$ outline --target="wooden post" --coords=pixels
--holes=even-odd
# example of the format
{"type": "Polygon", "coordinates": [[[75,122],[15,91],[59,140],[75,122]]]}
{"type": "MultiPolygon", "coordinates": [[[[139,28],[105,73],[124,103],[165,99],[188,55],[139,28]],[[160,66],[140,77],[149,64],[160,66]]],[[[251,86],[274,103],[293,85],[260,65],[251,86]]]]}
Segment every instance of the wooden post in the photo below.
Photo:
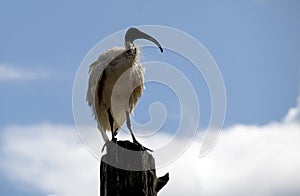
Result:
{"type": "Polygon", "coordinates": [[[156,196],[159,191],[166,185],[169,179],[169,173],[159,178],[156,177],[155,163],[154,159],[151,154],[146,151],[142,151],[138,146],[128,141],[118,141],[116,146],[116,144],[110,141],[107,146],[107,154],[103,155],[101,159],[100,170],[100,196],[126,196],[130,195],[139,196],[156,196]]]}

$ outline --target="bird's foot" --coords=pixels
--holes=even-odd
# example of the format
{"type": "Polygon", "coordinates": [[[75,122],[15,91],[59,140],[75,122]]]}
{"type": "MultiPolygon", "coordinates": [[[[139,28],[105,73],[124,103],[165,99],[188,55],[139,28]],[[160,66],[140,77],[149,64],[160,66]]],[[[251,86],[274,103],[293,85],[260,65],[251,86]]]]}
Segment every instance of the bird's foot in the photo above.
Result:
{"type": "Polygon", "coordinates": [[[103,153],[105,148],[107,144],[108,143],[105,143],[102,148],[101,151],[101,153],[103,153]]]}
{"type": "Polygon", "coordinates": [[[148,151],[152,152],[154,151],[146,147],[141,144],[136,140],[133,140],[133,143],[139,147],[141,151],[148,151]]]}
{"type": "Polygon", "coordinates": [[[107,147],[111,142],[115,142],[113,143],[117,144],[117,138],[112,138],[112,140],[110,141],[106,141],[102,148],[101,153],[103,153],[103,152],[106,146],[107,147]]]}
{"type": "Polygon", "coordinates": [[[117,143],[117,138],[115,137],[113,137],[111,141],[115,143],[117,143]]]}
{"type": "Polygon", "coordinates": [[[108,145],[109,141],[105,142],[105,143],[102,148],[101,152],[102,154],[104,150],[107,145],[108,145]]]}

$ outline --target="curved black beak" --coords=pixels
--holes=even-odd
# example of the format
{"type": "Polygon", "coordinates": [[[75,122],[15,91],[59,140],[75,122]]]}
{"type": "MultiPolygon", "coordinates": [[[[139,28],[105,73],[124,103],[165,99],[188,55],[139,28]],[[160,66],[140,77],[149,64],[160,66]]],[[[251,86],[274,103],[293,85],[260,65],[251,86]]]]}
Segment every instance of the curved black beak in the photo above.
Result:
{"type": "Polygon", "coordinates": [[[136,28],[129,28],[126,33],[125,36],[125,42],[127,42],[127,41],[131,43],[133,43],[134,40],[139,39],[145,39],[151,41],[156,44],[159,48],[162,53],[163,51],[163,50],[160,44],[156,39],[149,35],[141,31],[136,28]]]}

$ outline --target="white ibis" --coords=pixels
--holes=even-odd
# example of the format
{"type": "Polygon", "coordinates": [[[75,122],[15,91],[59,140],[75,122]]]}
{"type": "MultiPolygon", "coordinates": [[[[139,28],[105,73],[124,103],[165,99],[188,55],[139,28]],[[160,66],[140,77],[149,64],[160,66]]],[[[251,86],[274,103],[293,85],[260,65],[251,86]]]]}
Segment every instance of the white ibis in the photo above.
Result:
{"type": "Polygon", "coordinates": [[[121,47],[114,47],[108,50],[101,55],[99,57],[95,62],[90,65],[89,74],[89,81],[87,95],[87,100],[88,104],[92,109],[100,131],[105,142],[110,141],[105,131],[111,131],[112,141],[116,142],[116,136],[121,126],[126,122],[128,128],[131,134],[133,142],[138,145],[143,149],[149,150],[141,145],[136,139],[131,129],[130,116],[129,116],[132,112],[143,92],[144,86],[144,66],[139,61],[139,55],[140,51],[139,47],[135,46],[133,42],[137,39],[145,39],[151,41],[157,45],[162,53],[163,50],[159,42],[149,35],[135,28],[129,28],[125,35],[125,48],[121,47]],[[122,77],[122,83],[117,81],[122,77]],[[120,85],[116,89],[116,84],[120,85]]]}

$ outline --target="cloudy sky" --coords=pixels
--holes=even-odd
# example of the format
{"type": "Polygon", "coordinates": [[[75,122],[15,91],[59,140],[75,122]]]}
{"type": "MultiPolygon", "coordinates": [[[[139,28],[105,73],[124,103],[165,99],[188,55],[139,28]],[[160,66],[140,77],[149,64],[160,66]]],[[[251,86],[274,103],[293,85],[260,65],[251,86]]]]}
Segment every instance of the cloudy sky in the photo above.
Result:
{"type": "MultiPolygon", "coordinates": [[[[226,88],[227,100],[227,112],[223,131],[216,145],[208,155],[203,158],[198,157],[203,135],[202,129],[208,125],[210,113],[210,97],[204,82],[190,79],[196,88],[200,101],[201,115],[199,133],[189,148],[175,161],[158,169],[159,176],[170,171],[171,178],[169,184],[161,191],[161,195],[187,194],[192,195],[300,195],[300,185],[300,100],[299,96],[300,72],[300,35],[299,14],[300,5],[299,1],[263,0],[253,0],[245,2],[229,1],[187,1],[180,3],[165,1],[143,1],[137,0],[120,2],[114,1],[107,2],[93,1],[84,2],[64,1],[29,1],[1,1],[0,6],[0,127],[0,191],[1,195],[37,195],[66,196],[97,195],[98,175],[98,161],[89,152],[78,136],[72,114],[72,91],[75,75],[83,59],[96,44],[108,35],[131,26],[148,25],[165,25],[179,29],[191,35],[202,43],[214,58],[222,74],[226,88]]],[[[161,86],[154,84],[148,86],[136,110],[134,119],[141,124],[149,122],[149,115],[145,112],[152,102],[162,102],[169,113],[166,122],[161,131],[143,142],[156,149],[173,138],[174,142],[180,144],[184,139],[178,138],[174,139],[171,132],[178,119],[177,113],[178,101],[172,92],[161,86]]],[[[195,78],[193,70],[183,66],[184,60],[174,60],[170,54],[166,53],[166,57],[157,57],[157,53],[144,49],[145,60],[163,58],[184,73],[189,78],[195,78]]]]}

